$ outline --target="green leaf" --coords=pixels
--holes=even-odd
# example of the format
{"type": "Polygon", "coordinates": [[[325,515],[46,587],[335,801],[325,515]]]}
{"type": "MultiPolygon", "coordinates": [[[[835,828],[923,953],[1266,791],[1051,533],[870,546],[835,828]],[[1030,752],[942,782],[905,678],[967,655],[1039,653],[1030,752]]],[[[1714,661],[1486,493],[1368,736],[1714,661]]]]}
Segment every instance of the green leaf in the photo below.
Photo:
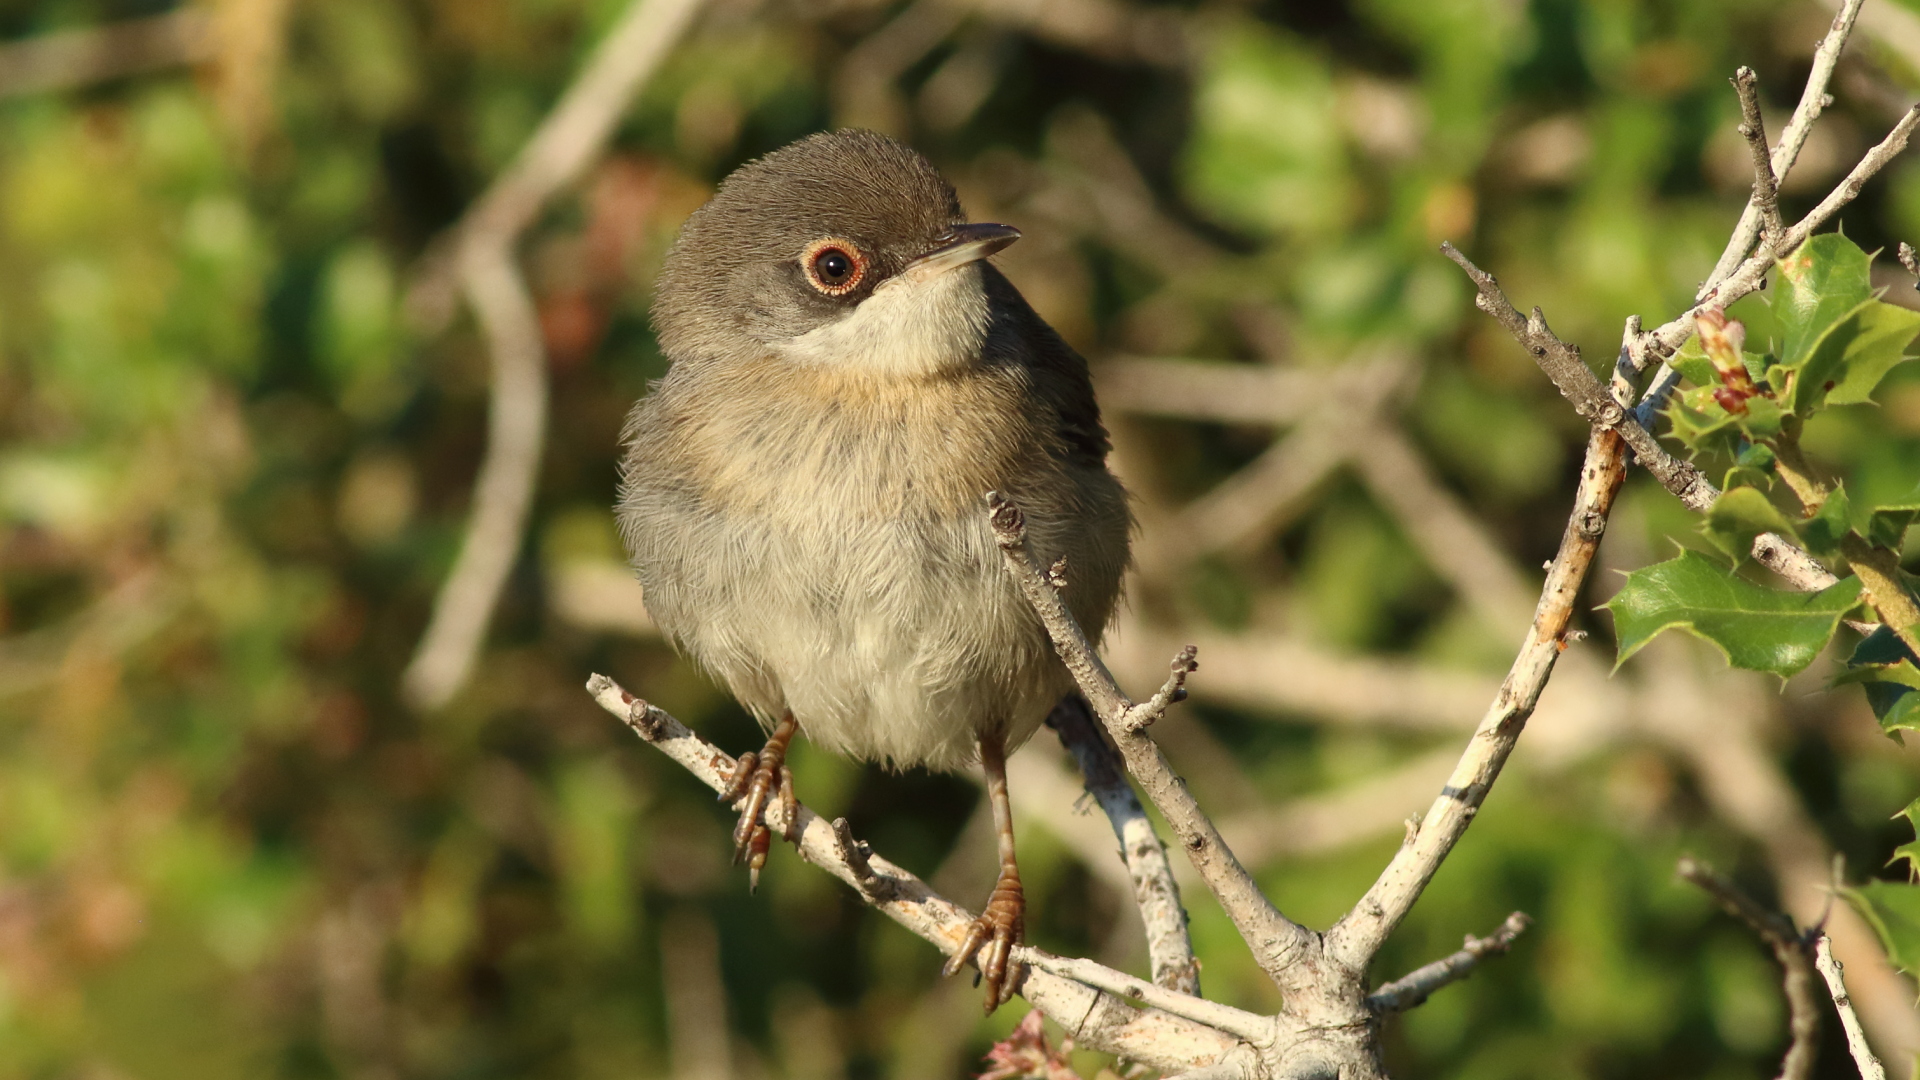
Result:
{"type": "Polygon", "coordinates": [[[1777,264],[1779,287],[1770,304],[1779,331],[1781,363],[1794,369],[1803,365],[1819,339],[1848,314],[1873,297],[1869,255],[1839,232],[1816,235],[1777,264]]]}
{"type": "Polygon", "coordinates": [[[1726,472],[1722,486],[1722,490],[1731,490],[1737,487],[1754,487],[1770,491],[1775,479],[1776,455],[1772,448],[1763,443],[1750,443],[1740,450],[1734,466],[1726,472]]]}
{"type": "Polygon", "coordinates": [[[1763,533],[1776,532],[1790,539],[1797,537],[1795,524],[1760,491],[1752,487],[1741,487],[1725,490],[1709,510],[1702,526],[1709,540],[1732,559],[1737,566],[1749,558],[1754,538],[1763,533]]]}
{"type": "Polygon", "coordinates": [[[1913,357],[1906,350],[1920,331],[1920,313],[1875,299],[1858,314],[1861,324],[1859,335],[1849,343],[1843,364],[1834,386],[1826,395],[1827,404],[1858,404],[1870,401],[1874,391],[1887,373],[1895,366],[1913,357]]]}
{"type": "Polygon", "coordinates": [[[1920,486],[1896,504],[1876,508],[1869,514],[1867,536],[1868,541],[1876,546],[1899,552],[1903,549],[1906,531],[1920,516],[1920,486]]]}
{"type": "Polygon", "coordinates": [[[1897,846],[1888,862],[1889,866],[1903,858],[1908,861],[1910,879],[1920,880],[1920,799],[1915,799],[1893,817],[1905,817],[1916,833],[1916,840],[1897,846]]]}
{"type": "Polygon", "coordinates": [[[1860,581],[1849,577],[1818,593],[1779,592],[1739,579],[1704,555],[1689,551],[1670,561],[1632,572],[1622,590],[1604,606],[1612,612],[1619,646],[1618,667],[1660,632],[1672,628],[1684,629],[1716,645],[1734,666],[1787,677],[1807,667],[1831,637],[1842,615],[1858,602],[1860,581]]]}
{"type": "Polygon", "coordinates": [[[1903,741],[1900,732],[1908,730],[1920,731],[1920,695],[1913,692],[1920,689],[1920,666],[1916,666],[1916,659],[1889,627],[1882,625],[1862,640],[1848,659],[1846,669],[1832,680],[1833,685],[1860,684],[1883,732],[1896,741],[1903,741]]]}
{"type": "Polygon", "coordinates": [[[1818,235],[1777,265],[1780,288],[1771,305],[1781,337],[1780,363],[1767,374],[1787,411],[1803,417],[1827,404],[1864,403],[1890,369],[1907,358],[1906,348],[1920,332],[1920,313],[1881,302],[1871,284],[1870,256],[1840,233],[1818,235]]]}
{"type": "Polygon", "coordinates": [[[1902,971],[1909,973],[1920,972],[1920,885],[1878,881],[1871,881],[1861,886],[1842,888],[1843,893],[1875,931],[1893,964],[1902,971]]]}
{"type": "Polygon", "coordinates": [[[1828,556],[1838,551],[1842,540],[1851,530],[1848,501],[1843,484],[1836,483],[1832,491],[1816,512],[1800,524],[1799,533],[1808,551],[1817,556],[1828,556]]]}
{"type": "Polygon", "coordinates": [[[1693,386],[1709,386],[1717,383],[1718,379],[1714,366],[1704,353],[1697,336],[1689,338],[1668,362],[1676,370],[1693,386]]]}
{"type": "Polygon", "coordinates": [[[1907,358],[1906,347],[1920,331],[1920,314],[1872,298],[1837,320],[1817,339],[1808,355],[1797,361],[1784,361],[1780,368],[1794,373],[1783,403],[1790,412],[1805,416],[1828,403],[1841,404],[1867,402],[1881,379],[1894,366],[1907,358]]]}

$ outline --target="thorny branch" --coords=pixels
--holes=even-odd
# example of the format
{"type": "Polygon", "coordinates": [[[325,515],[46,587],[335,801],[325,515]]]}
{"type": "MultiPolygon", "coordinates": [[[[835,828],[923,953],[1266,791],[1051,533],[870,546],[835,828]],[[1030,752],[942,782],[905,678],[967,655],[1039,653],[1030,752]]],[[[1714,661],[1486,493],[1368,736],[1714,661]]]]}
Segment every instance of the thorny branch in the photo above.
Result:
{"type": "Polygon", "coordinates": [[[1368,997],[1367,1005],[1376,1014],[1404,1011],[1423,1003],[1436,990],[1467,977],[1486,957],[1506,954],[1515,940],[1533,921],[1524,913],[1514,912],[1491,934],[1484,938],[1467,937],[1460,950],[1381,987],[1368,997]]]}
{"type": "Polygon", "coordinates": [[[1164,847],[1127,779],[1117,752],[1104,740],[1084,700],[1072,695],[1056,706],[1046,722],[1075,757],[1085,781],[1086,792],[1097,802],[1112,824],[1143,920],[1153,981],[1158,985],[1190,995],[1199,995],[1199,973],[1177,884],[1164,847]]]}
{"type": "Polygon", "coordinates": [[[1790,1043],[1778,1073],[1780,1080],[1804,1080],[1811,1076],[1817,1057],[1819,1029],[1819,1004],[1814,988],[1814,955],[1810,937],[1797,931],[1789,918],[1762,906],[1731,880],[1691,856],[1681,858],[1676,873],[1712,896],[1723,908],[1753,929],[1774,954],[1783,969],[1783,990],[1789,1006],[1790,1043]]]}

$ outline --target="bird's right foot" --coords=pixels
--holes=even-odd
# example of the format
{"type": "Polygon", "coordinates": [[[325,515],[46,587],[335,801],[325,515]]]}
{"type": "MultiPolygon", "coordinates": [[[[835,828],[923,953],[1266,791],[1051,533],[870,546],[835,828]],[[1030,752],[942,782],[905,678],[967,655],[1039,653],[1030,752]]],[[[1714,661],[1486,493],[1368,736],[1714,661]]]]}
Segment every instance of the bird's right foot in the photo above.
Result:
{"type": "Polygon", "coordinates": [[[740,818],[734,831],[735,863],[745,862],[749,867],[750,889],[757,890],[758,877],[767,859],[772,837],[764,815],[771,800],[778,799],[783,810],[785,825],[781,835],[790,842],[796,838],[798,804],[793,791],[791,770],[785,764],[786,752],[797,730],[797,723],[789,713],[776,726],[762,750],[745,754],[739,758],[728,786],[719,796],[721,801],[741,804],[740,818]]]}

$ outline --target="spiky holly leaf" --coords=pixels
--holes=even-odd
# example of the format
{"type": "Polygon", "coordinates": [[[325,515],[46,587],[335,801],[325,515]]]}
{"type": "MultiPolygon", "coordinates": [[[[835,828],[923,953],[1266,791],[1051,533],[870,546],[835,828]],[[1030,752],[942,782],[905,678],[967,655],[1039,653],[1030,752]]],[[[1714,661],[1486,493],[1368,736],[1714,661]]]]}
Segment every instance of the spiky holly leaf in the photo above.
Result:
{"type": "Polygon", "coordinates": [[[1856,888],[1843,888],[1843,893],[1875,931],[1893,964],[1901,970],[1910,974],[1920,972],[1920,885],[1880,881],[1872,881],[1856,888]]]}
{"type": "Polygon", "coordinates": [[[1737,564],[1743,563],[1748,557],[1755,537],[1763,533],[1775,532],[1790,539],[1796,538],[1795,523],[1760,491],[1752,487],[1738,487],[1724,491],[1709,510],[1701,527],[1709,540],[1737,564]]]}
{"type": "Polygon", "coordinates": [[[1817,593],[1775,591],[1740,579],[1704,555],[1689,551],[1670,561],[1632,572],[1618,594],[1605,605],[1613,614],[1619,647],[1617,667],[1665,629],[1683,629],[1716,645],[1734,666],[1789,677],[1807,666],[1830,639],[1842,615],[1859,601],[1860,583],[1851,577],[1817,593]]]}
{"type": "Polygon", "coordinates": [[[1833,685],[1860,684],[1883,731],[1897,742],[1903,742],[1901,731],[1920,730],[1920,693],[1920,667],[1912,654],[1889,627],[1882,625],[1862,640],[1849,658],[1845,670],[1833,679],[1833,685]]]}
{"type": "Polygon", "coordinates": [[[1901,859],[1907,859],[1910,879],[1920,882],[1920,815],[1920,799],[1915,799],[1893,817],[1905,817],[1916,834],[1916,839],[1897,847],[1888,861],[1889,866],[1901,859]]]}
{"type": "Polygon", "coordinates": [[[1879,301],[1870,279],[1870,256],[1840,233],[1818,235],[1778,264],[1781,287],[1772,305],[1781,335],[1781,361],[1767,373],[1784,409],[1805,417],[1828,403],[1841,404],[1866,402],[1887,371],[1907,358],[1906,348],[1920,332],[1920,314],[1879,301]]]}
{"type": "Polygon", "coordinates": [[[1846,315],[1873,297],[1869,255],[1840,233],[1828,233],[1814,236],[1777,264],[1778,287],[1769,303],[1779,337],[1781,363],[1798,368],[1810,356],[1817,341],[1846,315]]]}
{"type": "Polygon", "coordinates": [[[1907,530],[1920,516],[1920,486],[1894,504],[1876,508],[1868,516],[1867,538],[1871,544],[1898,552],[1903,548],[1907,530]]]}

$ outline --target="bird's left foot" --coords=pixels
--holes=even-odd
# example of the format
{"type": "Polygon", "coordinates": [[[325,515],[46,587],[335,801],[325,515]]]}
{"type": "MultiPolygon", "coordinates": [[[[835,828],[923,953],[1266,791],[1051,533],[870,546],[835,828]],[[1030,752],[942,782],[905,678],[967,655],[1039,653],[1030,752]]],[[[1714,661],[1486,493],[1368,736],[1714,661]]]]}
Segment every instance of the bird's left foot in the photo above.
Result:
{"type": "Polygon", "coordinates": [[[746,753],[739,758],[727,789],[720,793],[719,800],[731,803],[745,799],[734,834],[736,864],[745,862],[749,867],[750,890],[756,890],[760,872],[767,860],[772,837],[764,814],[771,801],[776,799],[781,803],[785,824],[781,835],[790,842],[796,838],[798,804],[793,789],[791,770],[785,764],[786,753],[798,725],[789,713],[775,728],[761,751],[746,753]]]}
{"type": "Polygon", "coordinates": [[[986,987],[985,1012],[989,1014],[1012,997],[1024,973],[1024,966],[1011,959],[1011,949],[1024,941],[1024,895],[1017,869],[1004,865],[986,908],[970,927],[968,937],[946,964],[943,973],[948,976],[955,974],[969,959],[975,959],[986,987]]]}

